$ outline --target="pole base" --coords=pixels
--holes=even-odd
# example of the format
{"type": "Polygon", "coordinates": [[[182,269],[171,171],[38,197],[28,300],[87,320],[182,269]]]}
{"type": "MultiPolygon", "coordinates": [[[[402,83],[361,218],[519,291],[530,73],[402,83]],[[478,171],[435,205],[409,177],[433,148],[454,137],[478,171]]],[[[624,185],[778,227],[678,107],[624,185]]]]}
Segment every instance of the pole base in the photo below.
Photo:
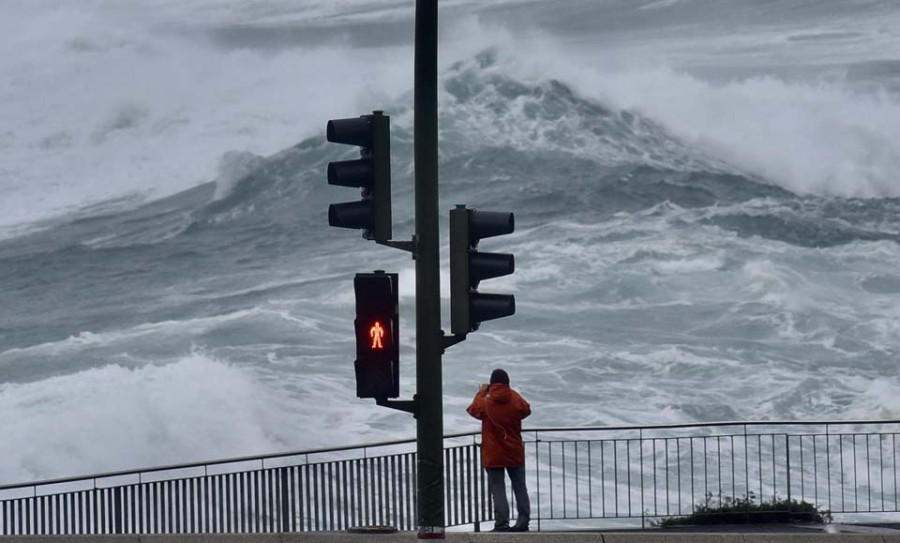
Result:
{"type": "Polygon", "coordinates": [[[442,540],[445,539],[445,531],[444,527],[419,526],[418,530],[417,539],[438,539],[442,540]]]}

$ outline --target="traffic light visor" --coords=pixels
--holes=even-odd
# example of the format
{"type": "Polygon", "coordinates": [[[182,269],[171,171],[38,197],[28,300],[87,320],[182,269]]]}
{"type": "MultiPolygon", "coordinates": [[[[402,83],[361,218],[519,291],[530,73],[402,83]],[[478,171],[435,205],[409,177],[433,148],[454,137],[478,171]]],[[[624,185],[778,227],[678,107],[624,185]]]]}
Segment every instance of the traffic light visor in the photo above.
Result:
{"type": "Polygon", "coordinates": [[[356,202],[351,202],[331,204],[328,211],[329,225],[335,227],[369,230],[373,228],[374,222],[374,212],[373,203],[369,200],[363,200],[356,202]]]}
{"type": "Polygon", "coordinates": [[[481,322],[510,316],[515,314],[515,300],[514,295],[473,293],[470,298],[470,309],[471,321],[476,324],[481,322]]]}
{"type": "Polygon", "coordinates": [[[469,278],[472,288],[477,288],[478,283],[482,280],[508,275],[514,273],[514,255],[503,253],[485,253],[472,251],[469,255],[469,278]]]}
{"type": "Polygon", "coordinates": [[[373,179],[372,160],[368,158],[361,159],[335,162],[330,162],[327,167],[327,179],[329,184],[333,185],[351,187],[371,187],[373,179]]]}
{"type": "Polygon", "coordinates": [[[339,119],[329,120],[326,127],[326,138],[328,142],[340,143],[365,147],[372,147],[372,134],[369,121],[366,117],[354,117],[356,118],[339,119]]]}
{"type": "Polygon", "coordinates": [[[356,304],[356,313],[358,318],[364,317],[372,321],[369,325],[374,325],[374,321],[397,313],[398,295],[396,288],[396,274],[376,273],[366,274],[360,273],[355,276],[354,285],[356,304]]]}
{"type": "Polygon", "coordinates": [[[481,239],[496,236],[509,234],[513,232],[515,228],[514,214],[511,212],[497,212],[472,210],[469,225],[470,243],[474,245],[481,239]]]}

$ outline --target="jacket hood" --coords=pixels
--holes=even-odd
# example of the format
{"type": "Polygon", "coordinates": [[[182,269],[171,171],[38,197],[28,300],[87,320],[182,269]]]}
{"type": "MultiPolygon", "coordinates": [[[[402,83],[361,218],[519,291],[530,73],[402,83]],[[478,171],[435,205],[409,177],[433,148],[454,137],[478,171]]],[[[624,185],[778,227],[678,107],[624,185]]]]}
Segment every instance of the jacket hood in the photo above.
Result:
{"type": "Polygon", "coordinates": [[[494,404],[505,404],[510,402],[512,397],[511,389],[507,385],[500,383],[490,385],[489,392],[488,401],[494,404]]]}

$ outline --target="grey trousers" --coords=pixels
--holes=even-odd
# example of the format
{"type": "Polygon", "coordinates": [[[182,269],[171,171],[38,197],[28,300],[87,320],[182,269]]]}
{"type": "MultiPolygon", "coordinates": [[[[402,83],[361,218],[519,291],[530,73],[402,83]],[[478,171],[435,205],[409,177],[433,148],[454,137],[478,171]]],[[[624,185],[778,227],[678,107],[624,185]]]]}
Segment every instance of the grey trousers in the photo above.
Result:
{"type": "Polygon", "coordinates": [[[495,527],[509,527],[509,505],[505,488],[504,471],[508,472],[516,502],[517,514],[516,526],[528,526],[530,518],[530,505],[525,478],[525,466],[514,468],[485,468],[488,475],[489,490],[493,501],[495,517],[495,527]]]}

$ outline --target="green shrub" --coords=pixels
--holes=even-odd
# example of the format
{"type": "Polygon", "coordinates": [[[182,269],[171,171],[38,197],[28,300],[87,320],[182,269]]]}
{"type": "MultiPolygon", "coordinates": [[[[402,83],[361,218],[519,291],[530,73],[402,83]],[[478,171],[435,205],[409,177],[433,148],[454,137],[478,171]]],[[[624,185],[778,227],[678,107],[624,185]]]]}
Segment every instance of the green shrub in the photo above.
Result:
{"type": "Polygon", "coordinates": [[[706,495],[705,503],[697,504],[692,514],[684,516],[663,518],[659,524],[662,528],[686,525],[745,524],[754,523],[789,523],[794,522],[827,523],[832,520],[830,510],[820,510],[813,504],[803,501],[776,498],[772,501],[756,501],[753,492],[744,497],[735,498],[729,497],[722,498],[714,497],[711,493],[706,495]]]}

